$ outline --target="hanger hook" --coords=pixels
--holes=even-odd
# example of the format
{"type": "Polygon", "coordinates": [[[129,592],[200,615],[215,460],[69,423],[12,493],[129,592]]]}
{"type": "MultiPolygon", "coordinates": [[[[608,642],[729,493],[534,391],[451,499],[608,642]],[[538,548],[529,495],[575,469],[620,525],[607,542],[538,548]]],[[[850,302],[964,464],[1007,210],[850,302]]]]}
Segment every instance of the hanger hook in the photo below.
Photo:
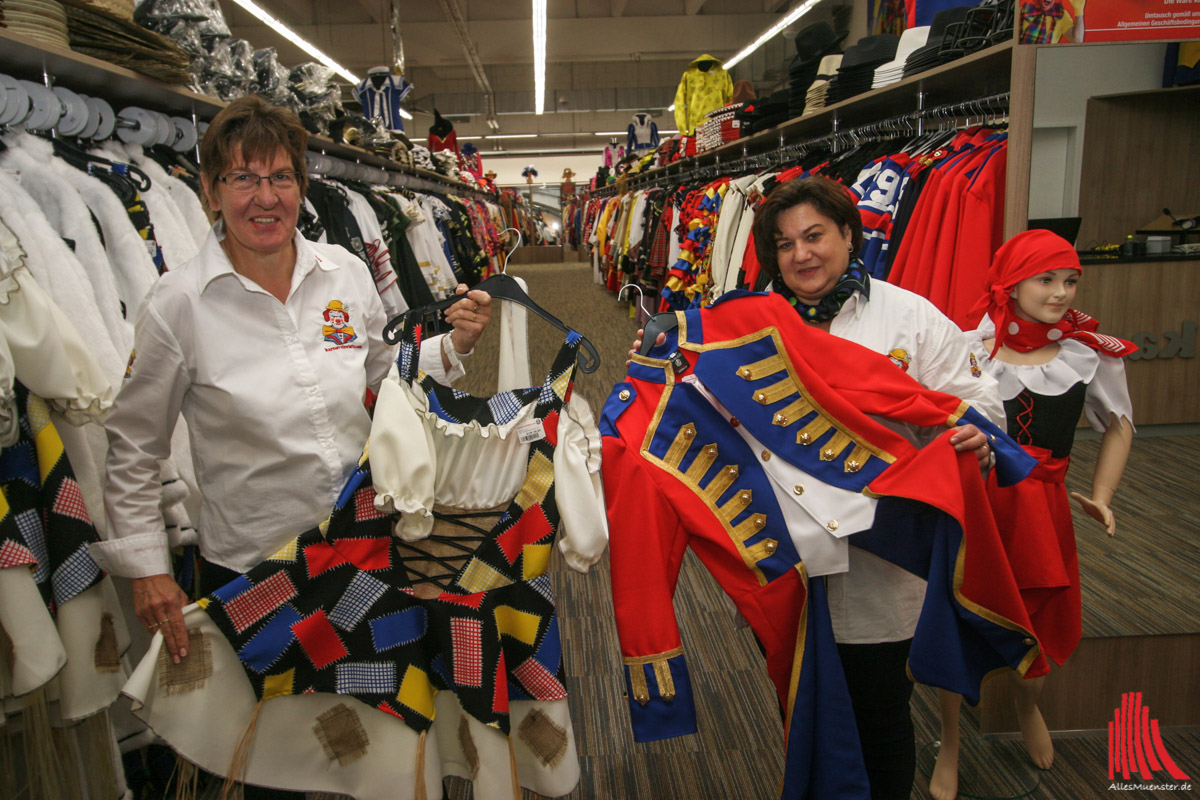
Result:
{"type": "Polygon", "coordinates": [[[521,231],[514,227],[509,227],[500,231],[500,236],[512,230],[516,235],[517,245],[511,250],[506,252],[504,262],[500,271],[500,274],[506,274],[507,266],[510,256],[522,245],[522,240],[521,231]]]}
{"type": "Polygon", "coordinates": [[[639,296],[638,304],[640,309],[644,315],[648,317],[652,315],[647,311],[644,301],[645,299],[643,290],[641,286],[635,283],[627,283],[621,287],[618,293],[618,301],[622,298],[623,294],[626,289],[634,289],[638,292],[639,296]]]}

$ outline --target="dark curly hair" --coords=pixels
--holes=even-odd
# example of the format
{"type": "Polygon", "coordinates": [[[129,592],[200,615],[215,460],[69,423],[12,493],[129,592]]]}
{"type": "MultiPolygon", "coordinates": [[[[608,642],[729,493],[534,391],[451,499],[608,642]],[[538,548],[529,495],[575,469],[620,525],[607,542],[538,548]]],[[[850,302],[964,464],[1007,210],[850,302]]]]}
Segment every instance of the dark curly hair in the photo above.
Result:
{"type": "Polygon", "coordinates": [[[858,252],[862,244],[862,221],[854,199],[843,186],[827,178],[820,176],[786,182],[775,187],[755,213],[752,230],[755,244],[755,252],[762,268],[773,280],[779,277],[776,250],[776,238],[779,232],[778,217],[786,211],[798,205],[809,204],[822,215],[832,220],[840,230],[849,230],[853,252],[858,252]]]}

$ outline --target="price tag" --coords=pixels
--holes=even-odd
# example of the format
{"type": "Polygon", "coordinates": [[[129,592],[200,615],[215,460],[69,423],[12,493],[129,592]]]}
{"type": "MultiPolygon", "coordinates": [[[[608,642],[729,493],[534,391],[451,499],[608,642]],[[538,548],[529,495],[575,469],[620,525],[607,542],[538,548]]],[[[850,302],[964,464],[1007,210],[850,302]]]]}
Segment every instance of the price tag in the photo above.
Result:
{"type": "Polygon", "coordinates": [[[540,420],[535,420],[518,426],[517,431],[520,443],[530,443],[541,440],[545,438],[545,432],[543,424],[540,420]]]}

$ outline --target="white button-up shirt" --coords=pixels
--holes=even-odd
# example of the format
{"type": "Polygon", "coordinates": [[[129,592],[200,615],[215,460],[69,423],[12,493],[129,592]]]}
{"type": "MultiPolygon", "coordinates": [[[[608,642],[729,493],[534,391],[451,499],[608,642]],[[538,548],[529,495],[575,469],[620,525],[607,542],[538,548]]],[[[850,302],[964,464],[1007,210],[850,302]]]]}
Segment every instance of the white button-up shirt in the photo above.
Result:
{"type": "MultiPolygon", "coordinates": [[[[158,461],[169,455],[171,434],[181,412],[188,424],[197,479],[202,495],[198,528],[202,555],[209,561],[244,572],[292,538],[324,520],[360,456],[371,426],[363,401],[367,388],[377,391],[393,360],[395,351],[381,340],[386,317],[370,272],[360,260],[339,246],[310,242],[295,234],[296,262],[286,303],[235,271],[220,244],[223,231],[215,225],[199,255],[179,269],[167,273],[152,287],[137,315],[134,354],[106,426],[109,443],[105,500],[112,538],[92,548],[103,569],[131,578],[171,572],[161,510],[158,461]]],[[[464,374],[452,347],[445,348],[453,366],[448,375],[441,366],[442,336],[424,341],[419,365],[435,379],[446,383],[464,374]]]]}

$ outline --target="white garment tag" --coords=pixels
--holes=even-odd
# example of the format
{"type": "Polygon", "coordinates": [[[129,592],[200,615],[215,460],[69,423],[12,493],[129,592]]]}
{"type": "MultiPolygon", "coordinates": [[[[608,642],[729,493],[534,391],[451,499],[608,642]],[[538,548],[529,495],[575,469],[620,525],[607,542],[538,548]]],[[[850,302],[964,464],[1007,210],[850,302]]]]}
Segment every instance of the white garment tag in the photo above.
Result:
{"type": "Polygon", "coordinates": [[[518,438],[521,443],[529,443],[545,439],[545,431],[542,421],[532,421],[523,424],[517,427],[518,438]]]}

